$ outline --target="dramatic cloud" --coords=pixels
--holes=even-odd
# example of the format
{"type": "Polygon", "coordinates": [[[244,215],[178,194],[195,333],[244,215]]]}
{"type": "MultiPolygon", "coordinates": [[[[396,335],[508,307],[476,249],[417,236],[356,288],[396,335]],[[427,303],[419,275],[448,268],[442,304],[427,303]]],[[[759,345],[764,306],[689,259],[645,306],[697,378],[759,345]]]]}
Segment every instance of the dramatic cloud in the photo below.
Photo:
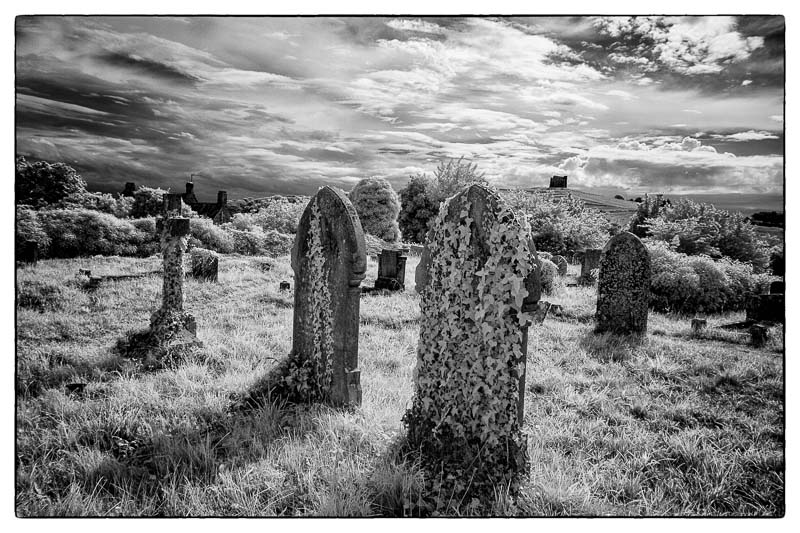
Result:
{"type": "Polygon", "coordinates": [[[542,186],[553,173],[569,173],[572,186],[615,186],[627,189],[780,192],[783,179],[783,17],[629,17],[437,18],[103,17],[19,17],[16,28],[16,135],[18,152],[29,157],[64,161],[76,167],[93,187],[116,192],[127,181],[181,189],[189,173],[198,173],[199,196],[213,199],[216,189],[228,189],[230,198],[278,193],[310,193],[326,182],[348,189],[360,178],[379,174],[401,188],[412,174],[433,171],[441,158],[472,158],[497,186],[542,186]]]}

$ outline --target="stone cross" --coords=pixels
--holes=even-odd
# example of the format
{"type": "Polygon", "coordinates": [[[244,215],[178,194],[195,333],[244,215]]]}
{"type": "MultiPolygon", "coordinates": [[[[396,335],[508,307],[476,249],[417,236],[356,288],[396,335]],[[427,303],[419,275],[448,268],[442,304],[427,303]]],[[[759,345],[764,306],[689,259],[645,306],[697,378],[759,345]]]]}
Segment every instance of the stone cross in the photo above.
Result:
{"type": "Polygon", "coordinates": [[[187,330],[192,334],[196,334],[196,323],[194,318],[183,310],[184,297],[183,292],[184,277],[183,266],[184,253],[186,249],[190,232],[190,219],[180,216],[182,204],[181,195],[177,194],[165,194],[163,201],[163,217],[158,218],[156,222],[156,228],[160,235],[160,241],[163,258],[163,267],[162,306],[151,317],[151,329],[166,339],[182,328],[187,330]]]}
{"type": "Polygon", "coordinates": [[[292,356],[298,365],[308,361],[324,375],[313,377],[323,384],[320,393],[326,402],[339,406],[358,406],[361,402],[360,371],[358,367],[358,353],[360,286],[366,271],[366,248],[364,235],[358,215],[353,206],[342,191],[325,185],[312,198],[302,215],[294,241],[291,259],[295,280],[292,356]]]}
{"type": "Polygon", "coordinates": [[[508,461],[507,465],[520,463],[510,457],[525,451],[519,448],[524,410],[525,371],[529,319],[539,309],[540,289],[540,267],[533,241],[528,230],[500,196],[481,185],[471,185],[441,205],[439,217],[429,232],[415,278],[421,309],[420,336],[415,374],[415,393],[411,408],[404,417],[409,433],[409,440],[431,455],[454,453],[465,460],[485,461],[488,454],[494,457],[489,461],[508,461]],[[502,285],[491,284],[495,272],[515,272],[499,280],[502,285]],[[502,248],[504,242],[516,242],[521,244],[511,252],[502,248]],[[519,305],[525,317],[520,317],[512,305],[519,305]]]}
{"type": "Polygon", "coordinates": [[[624,230],[611,238],[604,247],[600,261],[600,271],[598,281],[598,293],[595,332],[612,332],[618,334],[642,334],[646,332],[650,291],[650,282],[651,270],[649,253],[638,237],[624,230]]]}
{"type": "Polygon", "coordinates": [[[378,276],[375,282],[375,289],[404,290],[405,286],[405,269],[407,258],[408,249],[395,250],[383,249],[378,257],[378,276]]]}
{"type": "Polygon", "coordinates": [[[558,269],[558,275],[564,277],[567,273],[568,263],[565,257],[559,255],[555,255],[552,259],[553,263],[555,263],[558,269]]]}

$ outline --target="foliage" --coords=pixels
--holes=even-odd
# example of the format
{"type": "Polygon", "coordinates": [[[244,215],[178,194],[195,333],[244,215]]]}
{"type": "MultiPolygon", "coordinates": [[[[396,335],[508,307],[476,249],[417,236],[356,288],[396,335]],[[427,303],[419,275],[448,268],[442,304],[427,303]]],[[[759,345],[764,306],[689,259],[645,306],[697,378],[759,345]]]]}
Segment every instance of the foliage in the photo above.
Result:
{"type": "Polygon", "coordinates": [[[630,221],[628,231],[641,238],[643,238],[649,235],[649,229],[646,224],[648,220],[657,217],[664,203],[658,196],[646,194],[644,200],[638,197],[634,201],[639,202],[636,213],[632,217],[630,221]]]}
{"type": "Polygon", "coordinates": [[[401,239],[401,235],[397,220],[400,209],[400,203],[397,195],[386,179],[375,177],[361,179],[353,188],[348,195],[350,200],[357,212],[364,232],[390,242],[396,242],[401,239]]]}
{"type": "Polygon", "coordinates": [[[691,256],[672,250],[666,243],[648,239],[646,244],[651,256],[651,287],[650,306],[657,311],[669,311],[681,313],[712,313],[734,311],[743,309],[748,295],[760,292],[767,284],[769,279],[766,275],[754,273],[752,265],[728,259],[716,261],[707,256],[691,256]]]}
{"type": "Polygon", "coordinates": [[[750,219],[753,224],[769,227],[784,227],[785,221],[785,216],[783,212],[769,211],[770,212],[763,211],[761,212],[757,212],[751,215],[750,219]]]}
{"type": "Polygon", "coordinates": [[[61,162],[51,164],[45,161],[29,162],[22,156],[16,158],[16,171],[15,180],[16,204],[27,204],[36,207],[42,207],[55,203],[72,194],[85,192],[86,184],[82,177],[71,167],[61,162]]]}
{"type": "Polygon", "coordinates": [[[434,480],[433,494],[441,490],[461,498],[473,494],[483,496],[500,482],[515,487],[520,473],[525,471],[526,453],[517,418],[520,376],[524,370],[522,359],[522,324],[527,320],[522,307],[526,295],[525,280],[536,264],[529,246],[529,229],[524,218],[520,218],[497,196],[485,209],[482,224],[486,229],[488,250],[484,254],[471,240],[471,225],[480,223],[470,218],[470,201],[466,192],[447,200],[436,216],[427,245],[430,251],[429,280],[420,296],[420,332],[413,404],[403,418],[407,428],[410,447],[421,450],[423,460],[435,472],[442,470],[449,475],[446,480],[434,480]],[[452,205],[457,218],[453,221],[448,214],[452,205]]]}
{"type": "Polygon", "coordinates": [[[72,257],[92,255],[141,255],[147,251],[149,246],[155,239],[154,233],[145,233],[130,221],[119,219],[113,215],[85,209],[55,209],[39,211],[39,219],[42,227],[50,239],[47,256],[52,257],[72,257]]]}
{"type": "Polygon", "coordinates": [[[265,231],[273,230],[285,234],[291,234],[295,233],[306,204],[290,201],[283,197],[275,197],[270,203],[254,212],[241,213],[235,214],[229,224],[232,228],[242,231],[254,231],[258,229],[265,231]]]}
{"type": "Polygon", "coordinates": [[[198,217],[190,219],[190,228],[191,234],[190,245],[197,246],[222,253],[230,253],[234,251],[234,242],[231,233],[220,226],[214,224],[212,220],[204,217],[198,217]]]}
{"type": "Polygon", "coordinates": [[[513,208],[525,213],[529,222],[537,251],[545,251],[555,255],[564,255],[571,251],[587,248],[599,248],[608,240],[608,222],[598,211],[587,208],[583,202],[571,195],[555,196],[547,192],[533,192],[514,190],[501,193],[513,208]]]}
{"type": "Polygon", "coordinates": [[[160,188],[152,188],[143,186],[138,188],[134,193],[134,197],[133,205],[130,212],[130,216],[134,218],[157,216],[161,214],[163,209],[163,195],[168,192],[160,188]]]}
{"type": "Polygon", "coordinates": [[[710,204],[697,203],[683,198],[674,204],[664,206],[658,210],[655,216],[646,219],[640,226],[646,227],[652,239],[670,243],[677,252],[693,255],[705,255],[716,258],[725,257],[739,261],[751,263],[756,271],[763,272],[767,267],[769,259],[767,246],[759,237],[754,226],[748,222],[742,214],[718,209],[710,204]]]}
{"type": "Polygon", "coordinates": [[[488,185],[485,174],[477,172],[477,163],[465,162],[463,156],[457,160],[450,158],[447,162],[440,161],[434,174],[433,183],[433,197],[441,201],[457,193],[467,186],[473,184],[488,185]]]}
{"type": "Polygon", "coordinates": [[[424,243],[430,222],[439,210],[439,202],[436,197],[434,182],[431,178],[423,174],[418,174],[411,177],[406,187],[399,192],[401,207],[398,219],[399,227],[406,242],[424,243]]]}
{"type": "Polygon", "coordinates": [[[785,276],[785,266],[784,251],[783,246],[773,247],[770,256],[770,263],[769,265],[771,270],[774,275],[781,276],[785,276]]]}
{"type": "Polygon", "coordinates": [[[85,191],[74,192],[60,200],[54,207],[66,209],[72,209],[77,208],[93,210],[111,214],[119,218],[125,218],[130,216],[134,202],[134,197],[115,196],[105,193],[91,192],[85,191]]]}
{"type": "Polygon", "coordinates": [[[50,243],[50,238],[40,220],[38,212],[29,206],[17,205],[16,208],[15,241],[15,252],[18,257],[21,252],[21,247],[26,240],[33,240],[38,243],[39,253],[41,257],[46,257],[50,243]]]}

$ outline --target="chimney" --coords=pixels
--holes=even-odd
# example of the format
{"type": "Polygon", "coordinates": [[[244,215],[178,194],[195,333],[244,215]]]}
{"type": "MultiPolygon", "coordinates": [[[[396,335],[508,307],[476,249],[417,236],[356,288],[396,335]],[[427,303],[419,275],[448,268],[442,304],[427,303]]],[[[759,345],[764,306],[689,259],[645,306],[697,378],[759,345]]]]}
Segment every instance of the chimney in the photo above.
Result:
{"type": "Polygon", "coordinates": [[[198,202],[193,192],[194,184],[193,182],[186,182],[186,192],[182,195],[184,203],[188,205],[192,205],[198,202]]]}
{"type": "Polygon", "coordinates": [[[550,180],[550,188],[567,188],[567,175],[563,176],[552,176],[550,180]]]}
{"type": "Polygon", "coordinates": [[[227,192],[225,191],[218,191],[218,195],[217,204],[220,205],[225,205],[227,202],[227,192]]]}
{"type": "Polygon", "coordinates": [[[136,189],[136,187],[134,182],[126,182],[124,189],[122,193],[122,196],[126,197],[130,197],[134,196],[134,193],[136,189]]]}

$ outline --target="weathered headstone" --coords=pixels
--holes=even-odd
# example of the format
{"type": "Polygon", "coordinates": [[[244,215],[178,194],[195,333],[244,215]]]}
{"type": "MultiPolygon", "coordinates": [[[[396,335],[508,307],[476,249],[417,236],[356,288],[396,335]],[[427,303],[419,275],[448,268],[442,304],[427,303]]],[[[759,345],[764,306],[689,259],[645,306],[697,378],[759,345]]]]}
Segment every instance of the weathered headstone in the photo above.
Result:
{"type": "Polygon", "coordinates": [[[361,402],[360,371],[358,367],[358,350],[360,287],[366,271],[366,248],[364,235],[357,212],[342,191],[326,186],[321,188],[308,204],[301,218],[292,249],[291,264],[295,275],[293,341],[288,372],[299,371],[297,376],[306,376],[307,391],[302,393],[307,400],[318,400],[338,406],[358,406],[361,402]]]}
{"type": "Polygon", "coordinates": [[[596,332],[612,332],[618,334],[641,334],[646,332],[647,324],[651,272],[649,252],[636,235],[625,231],[617,234],[609,240],[602,251],[599,275],[596,320],[596,332]]]}
{"type": "Polygon", "coordinates": [[[691,320],[691,328],[694,332],[698,332],[706,328],[707,326],[707,319],[701,319],[695,318],[691,320]]]}
{"type": "Polygon", "coordinates": [[[21,249],[21,260],[26,263],[33,264],[37,264],[39,257],[39,246],[37,241],[33,240],[27,240],[23,242],[21,249]]]}
{"type": "Polygon", "coordinates": [[[408,249],[383,249],[378,256],[378,276],[374,284],[375,289],[404,290],[405,286],[405,269],[407,258],[408,249]]]}
{"type": "Polygon", "coordinates": [[[774,281],[770,284],[769,293],[772,294],[784,294],[785,290],[785,281],[774,281]]]}
{"type": "Polygon", "coordinates": [[[282,291],[287,291],[291,289],[291,287],[290,282],[286,281],[281,281],[279,284],[279,290],[282,291]]]}
{"type": "Polygon", "coordinates": [[[752,344],[756,347],[760,347],[764,345],[768,341],[769,337],[769,332],[768,327],[762,324],[753,324],[749,329],[752,344]]]}
{"type": "Polygon", "coordinates": [[[556,265],[558,269],[558,275],[564,277],[567,273],[568,263],[565,257],[560,255],[556,255],[551,259],[556,265]]]}
{"type": "Polygon", "coordinates": [[[471,479],[471,489],[477,490],[514,480],[526,465],[526,445],[520,430],[523,417],[528,324],[540,298],[539,264],[527,221],[513,212],[501,197],[482,186],[471,185],[443,204],[428,237],[416,275],[417,290],[420,294],[421,319],[413,402],[404,417],[411,446],[422,451],[423,460],[435,468],[444,465],[445,472],[463,480],[471,479]]]}
{"type": "Polygon", "coordinates": [[[778,322],[783,323],[785,318],[785,298],[783,294],[769,294],[765,295],[756,295],[750,296],[746,303],[746,318],[748,321],[765,322],[778,322]]]}
{"type": "Polygon", "coordinates": [[[192,277],[203,281],[218,282],[219,256],[215,251],[198,248],[194,248],[191,252],[192,268],[192,277]]]}
{"type": "Polygon", "coordinates": [[[196,319],[183,309],[184,300],[183,291],[184,278],[183,265],[184,253],[186,249],[190,232],[190,220],[180,215],[182,205],[181,194],[165,194],[163,201],[163,216],[157,219],[156,228],[160,235],[160,241],[163,258],[162,306],[151,315],[150,330],[154,340],[159,344],[166,347],[196,344],[196,319]]]}
{"type": "Polygon", "coordinates": [[[602,250],[598,249],[586,249],[581,256],[581,273],[579,279],[581,283],[591,285],[597,280],[594,276],[593,271],[599,268],[602,250]]]}

